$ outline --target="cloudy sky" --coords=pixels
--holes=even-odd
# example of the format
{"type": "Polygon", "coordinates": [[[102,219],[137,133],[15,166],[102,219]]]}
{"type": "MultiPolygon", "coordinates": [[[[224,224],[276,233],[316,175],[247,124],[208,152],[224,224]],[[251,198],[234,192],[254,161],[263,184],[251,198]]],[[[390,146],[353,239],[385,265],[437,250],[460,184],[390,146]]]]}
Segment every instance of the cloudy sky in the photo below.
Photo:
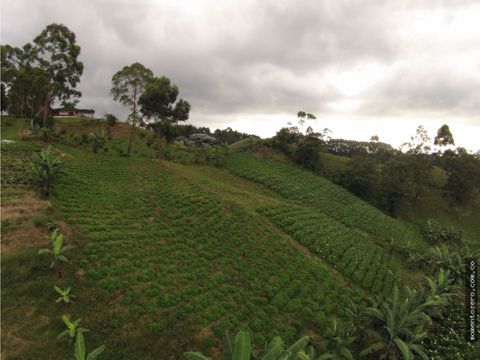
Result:
{"type": "Polygon", "coordinates": [[[378,134],[381,140],[397,145],[407,140],[419,125],[424,125],[432,137],[443,123],[448,123],[458,144],[475,151],[480,148],[480,1],[441,1],[415,0],[409,1],[357,0],[308,1],[294,0],[241,1],[189,0],[164,1],[156,0],[42,0],[1,0],[1,43],[20,46],[30,41],[47,25],[54,22],[66,24],[76,34],[85,68],[80,86],[83,96],[79,106],[96,109],[97,116],[109,111],[124,117],[129,111],[114,102],[109,94],[112,75],[124,66],[139,61],[158,75],[166,75],[180,87],[181,96],[193,104],[189,123],[217,128],[231,127],[238,130],[270,137],[289,121],[295,122],[298,109],[314,113],[318,119],[312,126],[315,130],[332,129],[334,137],[368,140],[372,134],[378,134]]]}

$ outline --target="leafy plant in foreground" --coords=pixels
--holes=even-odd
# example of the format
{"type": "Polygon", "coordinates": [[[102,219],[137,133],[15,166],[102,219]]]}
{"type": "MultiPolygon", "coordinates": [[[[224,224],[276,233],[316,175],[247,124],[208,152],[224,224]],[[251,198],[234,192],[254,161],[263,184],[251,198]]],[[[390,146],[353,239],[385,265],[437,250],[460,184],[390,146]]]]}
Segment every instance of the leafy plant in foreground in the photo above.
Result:
{"type": "Polygon", "coordinates": [[[71,262],[63,255],[70,247],[68,246],[63,246],[64,240],[64,236],[60,233],[58,229],[56,229],[50,234],[50,238],[52,242],[52,249],[40,249],[38,253],[39,255],[47,254],[51,254],[54,258],[50,265],[50,268],[53,268],[59,261],[67,263],[71,262]]]}
{"type": "MultiPolygon", "coordinates": [[[[291,346],[286,349],[283,340],[279,337],[274,338],[263,355],[258,357],[252,354],[252,346],[249,333],[245,331],[239,331],[235,338],[233,345],[227,332],[225,343],[223,358],[225,359],[238,360],[249,360],[253,359],[266,360],[285,360],[302,359],[307,360],[311,358],[302,350],[308,345],[309,337],[303,337],[291,346]]],[[[188,360],[208,360],[212,359],[198,352],[186,352],[185,355],[188,360]]]]}
{"type": "Polygon", "coordinates": [[[54,290],[60,295],[60,297],[56,299],[56,303],[58,303],[62,301],[65,303],[69,303],[74,301],[71,299],[75,297],[75,296],[70,294],[71,290],[71,287],[65,288],[67,289],[62,289],[56,286],[54,286],[54,290]]]}
{"type": "Polygon", "coordinates": [[[61,333],[58,337],[62,337],[67,335],[72,339],[82,333],[88,331],[88,329],[83,328],[79,327],[79,325],[82,319],[80,318],[72,322],[69,315],[62,315],[62,319],[67,328],[66,330],[61,333]]]}
{"type": "Polygon", "coordinates": [[[423,230],[423,234],[430,244],[437,244],[442,241],[451,241],[458,242],[462,240],[463,236],[462,232],[457,230],[452,227],[447,228],[441,225],[438,221],[432,219],[428,219],[426,224],[423,230]]]}
{"type": "Polygon", "coordinates": [[[327,330],[326,336],[327,340],[327,347],[329,351],[318,358],[317,360],[323,360],[330,359],[334,360],[341,359],[353,360],[354,358],[352,353],[350,349],[351,344],[355,341],[356,337],[353,335],[354,329],[351,323],[339,323],[335,320],[333,320],[327,330]]]}
{"type": "Polygon", "coordinates": [[[424,277],[426,280],[429,287],[427,295],[427,301],[434,302],[437,306],[427,309],[427,313],[431,316],[442,317],[445,307],[448,303],[450,298],[454,295],[451,291],[454,287],[453,285],[454,279],[452,279],[450,271],[440,268],[437,272],[434,277],[424,277]]]}
{"type": "Polygon", "coordinates": [[[54,184],[63,172],[63,161],[61,157],[53,152],[51,146],[49,146],[40,152],[34,160],[31,166],[32,177],[39,187],[43,195],[50,196],[54,184]]]}
{"type": "Polygon", "coordinates": [[[399,289],[395,287],[392,298],[387,299],[378,306],[373,306],[366,309],[366,314],[371,321],[369,329],[367,330],[375,342],[361,352],[360,356],[368,355],[373,353],[377,354],[378,358],[388,360],[398,359],[402,356],[406,359],[413,359],[414,353],[418,355],[423,359],[429,360],[421,344],[421,340],[427,335],[423,328],[427,325],[431,323],[431,318],[423,311],[429,304],[423,302],[417,291],[408,291],[404,299],[400,299],[399,289]]]}
{"type": "Polygon", "coordinates": [[[95,359],[105,350],[105,346],[103,345],[95,349],[91,352],[87,354],[86,352],[85,343],[84,337],[82,332],[79,332],[76,337],[75,348],[75,352],[74,354],[75,356],[74,360],[93,360],[95,359]]]}
{"type": "Polygon", "coordinates": [[[450,270],[451,274],[454,279],[460,279],[465,270],[465,264],[462,258],[459,253],[450,250],[444,245],[440,246],[436,246],[429,254],[430,262],[435,264],[437,267],[442,268],[446,270],[450,270]]]}

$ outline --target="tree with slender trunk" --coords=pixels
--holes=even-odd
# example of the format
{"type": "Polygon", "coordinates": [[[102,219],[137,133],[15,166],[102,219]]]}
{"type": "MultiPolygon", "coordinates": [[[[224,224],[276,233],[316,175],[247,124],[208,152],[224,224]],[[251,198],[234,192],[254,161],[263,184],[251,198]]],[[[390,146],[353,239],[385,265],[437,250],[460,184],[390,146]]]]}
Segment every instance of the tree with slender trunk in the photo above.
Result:
{"type": "Polygon", "coordinates": [[[77,45],[75,34],[65,26],[61,24],[50,24],[34,39],[33,46],[25,47],[28,57],[27,62],[35,64],[47,73],[47,85],[45,89],[43,103],[39,113],[43,113],[43,127],[47,126],[51,103],[56,99],[65,102],[72,98],[80,97],[81,93],[75,89],[80,80],[84,67],[82,62],[78,60],[80,52],[80,46],[77,45]]]}
{"type": "Polygon", "coordinates": [[[105,120],[107,124],[107,135],[109,140],[113,139],[112,138],[112,129],[118,121],[118,119],[115,115],[110,113],[106,113],[104,116],[105,120]]]}
{"type": "Polygon", "coordinates": [[[130,154],[135,126],[137,122],[138,106],[138,100],[146,86],[153,77],[152,71],[141,64],[137,62],[129,66],[125,66],[122,70],[118,71],[112,78],[112,86],[111,93],[115,101],[117,101],[130,108],[132,112],[129,117],[131,118],[131,127],[127,154],[130,154]]]}

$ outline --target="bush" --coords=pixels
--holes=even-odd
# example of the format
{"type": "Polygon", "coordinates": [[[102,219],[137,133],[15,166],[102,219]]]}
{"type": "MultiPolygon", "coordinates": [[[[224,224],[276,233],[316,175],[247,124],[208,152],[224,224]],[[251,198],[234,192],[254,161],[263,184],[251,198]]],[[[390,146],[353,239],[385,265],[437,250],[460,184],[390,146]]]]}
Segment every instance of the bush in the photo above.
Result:
{"type": "Polygon", "coordinates": [[[94,132],[96,133],[91,133],[89,137],[90,137],[92,145],[92,150],[94,153],[98,153],[98,152],[104,145],[106,141],[106,140],[102,133],[100,133],[94,132]]]}
{"type": "Polygon", "coordinates": [[[439,222],[433,219],[429,219],[424,227],[423,232],[425,238],[430,244],[434,245],[439,243],[443,241],[447,241],[458,242],[462,240],[463,236],[462,232],[456,229],[451,226],[448,228],[443,227],[439,222]]]}
{"type": "Polygon", "coordinates": [[[294,157],[296,162],[305,168],[311,170],[319,170],[319,155],[321,144],[320,140],[314,137],[308,136],[298,145],[298,148],[296,149],[294,157]]]}
{"type": "Polygon", "coordinates": [[[39,187],[43,195],[48,196],[51,194],[52,187],[59,177],[63,172],[63,161],[61,156],[57,155],[53,152],[50,146],[46,149],[42,150],[38,156],[35,159],[31,167],[31,171],[33,178],[35,182],[39,187]]]}

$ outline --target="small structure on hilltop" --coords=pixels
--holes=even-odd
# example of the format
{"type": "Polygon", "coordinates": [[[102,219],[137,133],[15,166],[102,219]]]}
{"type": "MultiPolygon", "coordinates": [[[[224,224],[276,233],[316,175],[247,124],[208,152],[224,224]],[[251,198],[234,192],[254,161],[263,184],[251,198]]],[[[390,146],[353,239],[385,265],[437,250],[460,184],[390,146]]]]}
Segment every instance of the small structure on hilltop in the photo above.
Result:
{"type": "Polygon", "coordinates": [[[193,134],[191,135],[187,138],[183,138],[183,144],[187,146],[208,147],[209,147],[213,146],[217,144],[217,139],[209,135],[201,133],[197,133],[199,134],[193,134]]]}
{"type": "Polygon", "coordinates": [[[94,116],[95,111],[92,109],[75,109],[59,108],[57,109],[53,109],[53,116],[56,117],[86,117],[93,118],[94,116]]]}

